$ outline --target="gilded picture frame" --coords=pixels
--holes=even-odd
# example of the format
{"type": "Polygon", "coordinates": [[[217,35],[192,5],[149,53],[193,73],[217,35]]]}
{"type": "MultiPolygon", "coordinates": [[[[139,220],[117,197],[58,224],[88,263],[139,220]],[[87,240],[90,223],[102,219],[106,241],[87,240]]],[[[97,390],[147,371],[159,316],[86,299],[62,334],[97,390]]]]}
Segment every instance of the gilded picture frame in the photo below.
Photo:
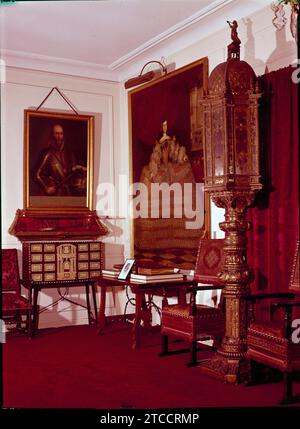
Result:
{"type": "Polygon", "coordinates": [[[63,212],[92,210],[93,202],[93,166],[94,144],[94,117],[90,115],[73,114],[49,111],[37,111],[28,109],[24,111],[24,208],[33,211],[56,211],[63,212]]]}
{"type": "MultiPolygon", "coordinates": [[[[190,180],[204,187],[204,179],[202,106],[199,101],[208,84],[208,58],[202,58],[188,65],[178,69],[162,77],[128,92],[129,116],[130,168],[130,184],[140,183],[161,182],[157,175],[151,171],[151,163],[157,154],[154,153],[162,140],[164,134],[167,135],[170,149],[172,144],[172,159],[169,151],[165,158],[166,172],[161,174],[169,184],[173,183],[172,174],[176,183],[176,175],[184,186],[184,180],[179,176],[191,177],[188,170],[190,165],[194,179],[190,180]],[[186,174],[179,171],[181,161],[186,169],[186,174]],[[186,164],[181,159],[187,159],[186,164]]],[[[131,254],[138,261],[139,265],[157,265],[167,267],[177,267],[193,269],[195,265],[198,246],[200,238],[208,235],[210,228],[210,202],[209,195],[203,192],[203,203],[201,207],[203,222],[201,226],[193,230],[184,228],[185,222],[176,218],[164,219],[159,215],[157,219],[142,219],[133,214],[132,225],[131,254]]],[[[156,161],[159,165],[158,170],[162,172],[162,161],[156,161]]],[[[170,209],[175,211],[175,206],[170,209]]]]}

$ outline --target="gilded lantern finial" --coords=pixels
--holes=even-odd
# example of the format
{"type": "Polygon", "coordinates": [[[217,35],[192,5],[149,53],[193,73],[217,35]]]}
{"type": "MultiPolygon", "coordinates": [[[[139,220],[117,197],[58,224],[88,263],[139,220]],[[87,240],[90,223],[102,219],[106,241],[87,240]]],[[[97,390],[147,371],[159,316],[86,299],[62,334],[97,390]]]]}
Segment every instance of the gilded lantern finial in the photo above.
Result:
{"type": "Polygon", "coordinates": [[[240,57],[240,47],[241,41],[238,36],[237,27],[238,29],[238,24],[236,20],[232,21],[234,22],[227,21],[231,29],[231,35],[232,43],[231,43],[227,46],[228,50],[228,55],[227,60],[234,58],[239,59],[240,57]]]}

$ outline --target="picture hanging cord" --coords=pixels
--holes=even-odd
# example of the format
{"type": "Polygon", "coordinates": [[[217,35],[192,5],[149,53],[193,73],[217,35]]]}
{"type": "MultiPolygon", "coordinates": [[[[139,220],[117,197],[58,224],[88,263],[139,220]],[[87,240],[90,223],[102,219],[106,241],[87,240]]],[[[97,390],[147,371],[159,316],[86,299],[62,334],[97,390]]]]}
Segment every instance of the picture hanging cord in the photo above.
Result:
{"type": "Polygon", "coordinates": [[[75,108],[72,104],[66,97],[59,89],[58,87],[53,87],[51,90],[41,103],[37,108],[36,110],[37,112],[40,108],[50,96],[55,89],[64,100],[71,108],[75,113],[76,114],[78,115],[78,113],[76,109],[75,108]]]}

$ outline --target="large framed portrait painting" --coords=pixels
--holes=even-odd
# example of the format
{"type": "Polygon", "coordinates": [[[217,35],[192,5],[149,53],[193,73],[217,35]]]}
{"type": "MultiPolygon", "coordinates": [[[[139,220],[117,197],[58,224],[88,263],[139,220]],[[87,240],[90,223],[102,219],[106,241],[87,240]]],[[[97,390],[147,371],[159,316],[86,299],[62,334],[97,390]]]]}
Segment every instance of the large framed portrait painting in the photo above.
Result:
{"type": "Polygon", "coordinates": [[[203,58],[129,92],[129,115],[131,150],[131,181],[139,196],[138,201],[133,197],[133,240],[134,244],[133,255],[139,265],[150,266],[177,267],[194,270],[199,240],[209,231],[209,196],[204,194],[203,133],[203,112],[200,100],[207,88],[208,74],[208,59],[203,58]]]}
{"type": "Polygon", "coordinates": [[[93,144],[94,122],[94,116],[44,111],[25,110],[24,115],[24,180],[24,208],[32,210],[55,211],[83,210],[92,209],[93,169],[93,144]]]}

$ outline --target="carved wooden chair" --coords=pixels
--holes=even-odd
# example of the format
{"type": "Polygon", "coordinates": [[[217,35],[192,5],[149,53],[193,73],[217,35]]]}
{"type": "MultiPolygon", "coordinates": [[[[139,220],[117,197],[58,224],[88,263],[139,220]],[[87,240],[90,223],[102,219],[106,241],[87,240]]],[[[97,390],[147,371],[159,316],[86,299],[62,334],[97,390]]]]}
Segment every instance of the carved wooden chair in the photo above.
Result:
{"type": "Polygon", "coordinates": [[[23,321],[21,316],[26,315],[26,329],[30,337],[32,334],[32,321],[33,307],[26,298],[21,295],[21,285],[22,281],[19,275],[19,268],[17,254],[17,249],[2,249],[1,255],[2,257],[2,317],[9,323],[16,322],[17,329],[21,331],[23,321]]]}
{"type": "Polygon", "coordinates": [[[292,332],[292,328],[297,326],[292,324],[292,311],[294,307],[300,307],[300,293],[297,298],[297,292],[300,292],[299,275],[299,240],[297,243],[289,287],[290,292],[284,293],[260,293],[251,295],[247,298],[250,302],[250,324],[248,329],[247,342],[247,357],[251,362],[254,361],[279,370],[283,373],[284,391],[282,403],[289,403],[294,402],[292,387],[292,381],[293,371],[300,371],[300,342],[292,332]],[[270,310],[270,321],[261,322],[255,320],[255,303],[264,299],[271,299],[273,298],[286,298],[271,303],[270,310]],[[275,314],[279,308],[284,309],[284,316],[283,320],[275,320],[275,314]]]}
{"type": "Polygon", "coordinates": [[[225,330],[225,315],[222,297],[218,308],[210,306],[196,303],[196,295],[198,291],[220,289],[224,288],[218,277],[222,268],[224,260],[224,255],[223,251],[224,239],[202,239],[199,244],[194,277],[195,281],[204,285],[197,285],[188,287],[186,292],[190,292],[190,302],[178,303],[169,306],[164,296],[162,311],[161,333],[162,337],[162,345],[161,356],[169,354],[168,345],[168,340],[169,336],[188,341],[190,344],[190,361],[187,366],[195,366],[197,363],[197,342],[200,340],[206,340],[210,338],[220,341],[224,334],[225,330]]]}

